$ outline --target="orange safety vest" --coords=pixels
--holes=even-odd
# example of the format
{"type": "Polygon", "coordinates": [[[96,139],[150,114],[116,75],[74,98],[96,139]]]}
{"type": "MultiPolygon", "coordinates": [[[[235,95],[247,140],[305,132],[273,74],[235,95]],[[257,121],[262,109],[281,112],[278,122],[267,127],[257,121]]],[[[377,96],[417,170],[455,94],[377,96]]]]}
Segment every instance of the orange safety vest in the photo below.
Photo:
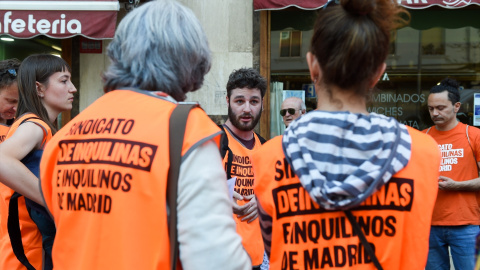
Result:
{"type": "Polygon", "coordinates": [[[4,141],[6,138],[6,136],[10,127],[8,125],[2,124],[0,122],[0,143],[4,141]]]}
{"type": "MultiPolygon", "coordinates": [[[[353,233],[352,227],[343,211],[328,211],[321,208],[311,198],[286,160],[282,148],[281,135],[268,142],[252,156],[256,181],[254,189],[260,206],[268,217],[262,217],[262,224],[268,227],[271,220],[270,268],[276,269],[375,269],[357,235],[353,233]]],[[[434,140],[416,130],[409,128],[412,141],[412,152],[410,161],[405,168],[393,176],[389,182],[352,211],[383,268],[388,270],[403,269],[424,269],[427,259],[431,218],[438,187],[438,167],[440,163],[440,152],[434,140]]],[[[265,232],[270,233],[266,227],[265,232]]]]}
{"type": "MultiPolygon", "coordinates": [[[[231,176],[237,178],[235,184],[234,190],[242,196],[246,196],[254,194],[253,188],[254,182],[252,166],[250,159],[251,154],[262,145],[258,136],[254,132],[255,143],[254,148],[251,150],[243,146],[230,132],[226,127],[225,129],[225,133],[228,139],[228,146],[233,155],[232,165],[227,167],[228,157],[227,153],[223,159],[225,168],[229,167],[231,176]]],[[[237,232],[242,238],[242,244],[252,260],[252,265],[255,266],[261,265],[263,261],[264,251],[264,247],[258,218],[250,223],[243,221],[234,214],[233,216],[236,223],[236,228],[237,232]]],[[[238,201],[239,206],[248,203],[245,201],[238,201]]]]}
{"type": "MultiPolygon", "coordinates": [[[[18,199],[18,208],[21,234],[26,257],[35,269],[42,269],[42,237],[36,224],[31,219],[28,213],[25,203],[25,199],[23,196],[18,199]]],[[[14,269],[23,270],[26,268],[18,260],[13,252],[8,233],[7,225],[8,213],[10,199],[14,192],[15,191],[2,184],[0,184],[0,269],[14,269]]],[[[36,115],[31,113],[27,113],[18,118],[12,125],[6,137],[7,138],[11,137],[20,125],[25,122],[32,122],[42,127],[44,131],[44,135],[42,143],[43,145],[51,139],[52,135],[51,131],[48,125],[36,115]]]]}
{"type": "MultiPolygon", "coordinates": [[[[169,239],[167,217],[166,186],[169,167],[169,118],[177,103],[147,91],[116,90],[106,94],[98,99],[61,129],[46,147],[40,166],[43,196],[58,228],[52,254],[54,269],[168,269],[170,264],[169,251],[169,239]]],[[[186,127],[182,153],[183,159],[195,148],[208,141],[214,139],[218,146],[220,130],[199,107],[190,112],[186,127]]]]}

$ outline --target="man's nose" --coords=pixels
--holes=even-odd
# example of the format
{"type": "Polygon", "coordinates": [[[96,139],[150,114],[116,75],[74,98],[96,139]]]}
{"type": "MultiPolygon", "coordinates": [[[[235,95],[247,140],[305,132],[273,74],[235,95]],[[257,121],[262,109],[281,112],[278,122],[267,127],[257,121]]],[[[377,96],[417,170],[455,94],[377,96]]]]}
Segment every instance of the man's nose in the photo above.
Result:
{"type": "Polygon", "coordinates": [[[245,102],[245,105],[243,109],[244,112],[250,112],[251,110],[251,106],[249,102],[245,102]]]}

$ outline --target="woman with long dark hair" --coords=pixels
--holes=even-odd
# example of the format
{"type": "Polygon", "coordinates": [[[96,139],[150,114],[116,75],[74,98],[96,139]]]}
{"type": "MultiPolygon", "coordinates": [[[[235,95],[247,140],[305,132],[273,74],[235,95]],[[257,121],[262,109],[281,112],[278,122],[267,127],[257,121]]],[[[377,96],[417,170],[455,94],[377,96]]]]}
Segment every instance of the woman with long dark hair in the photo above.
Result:
{"type": "Polygon", "coordinates": [[[24,269],[23,265],[30,269],[52,269],[51,250],[55,233],[55,225],[43,206],[43,201],[39,187],[39,163],[43,152],[43,148],[57,130],[56,126],[57,118],[60,113],[71,109],[76,89],[71,80],[71,67],[62,59],[53,55],[43,54],[28,56],[19,67],[18,76],[19,100],[15,121],[8,132],[6,140],[0,145],[0,216],[0,269],[24,269]]]}

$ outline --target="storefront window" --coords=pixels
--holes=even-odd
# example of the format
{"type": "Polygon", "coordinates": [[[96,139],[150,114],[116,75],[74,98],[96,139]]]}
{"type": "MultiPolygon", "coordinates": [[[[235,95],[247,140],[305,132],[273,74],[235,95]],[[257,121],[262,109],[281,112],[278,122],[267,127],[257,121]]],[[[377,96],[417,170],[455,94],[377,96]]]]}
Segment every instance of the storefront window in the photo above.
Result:
{"type": "MultiPolygon", "coordinates": [[[[30,55],[43,53],[47,54],[51,54],[56,56],[61,57],[62,53],[62,45],[60,39],[54,39],[44,36],[39,36],[34,38],[28,39],[24,39],[12,38],[9,36],[0,36],[0,60],[3,60],[12,58],[16,58],[21,61],[30,55]]],[[[61,126],[63,114],[60,114],[57,121],[59,129],[61,126]]]]}
{"type": "Polygon", "coordinates": [[[301,47],[301,41],[302,43],[301,36],[301,31],[295,30],[291,30],[289,31],[282,31],[280,34],[280,57],[300,57],[301,47]]]}
{"type": "Polygon", "coordinates": [[[0,36],[0,60],[12,58],[16,58],[22,60],[28,56],[32,54],[45,53],[61,56],[62,52],[61,43],[61,39],[55,39],[49,38],[45,36],[39,36],[34,38],[28,39],[22,39],[12,38],[8,36],[0,36]]]}
{"type": "MultiPolygon", "coordinates": [[[[422,10],[409,10],[411,14],[411,24],[391,34],[397,38],[392,41],[387,61],[387,70],[382,76],[368,105],[368,111],[374,112],[393,117],[405,124],[421,130],[432,125],[427,108],[427,99],[430,88],[447,76],[457,80],[462,87],[461,91],[461,98],[462,106],[457,117],[463,122],[472,125],[480,126],[480,110],[475,111],[475,105],[480,108],[480,94],[477,94],[477,103],[475,103],[475,93],[480,93],[480,20],[475,20],[479,11],[478,6],[454,10],[439,8],[433,8],[422,10]]],[[[271,82],[283,82],[283,90],[306,91],[306,102],[308,110],[316,109],[316,98],[308,94],[311,90],[311,82],[305,57],[309,45],[316,13],[322,11],[309,11],[294,9],[278,11],[271,11],[271,82]],[[281,33],[286,29],[295,29],[301,31],[301,60],[284,58],[279,57],[279,45],[274,40],[280,40],[281,33]]]]}

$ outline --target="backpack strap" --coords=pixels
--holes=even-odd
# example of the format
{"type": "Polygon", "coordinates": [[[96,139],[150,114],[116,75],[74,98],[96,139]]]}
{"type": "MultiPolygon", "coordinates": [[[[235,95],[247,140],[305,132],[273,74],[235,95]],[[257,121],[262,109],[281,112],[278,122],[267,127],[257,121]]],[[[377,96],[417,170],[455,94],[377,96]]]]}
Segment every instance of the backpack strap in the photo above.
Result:
{"type": "Polygon", "coordinates": [[[266,138],[265,140],[262,136],[259,135],[261,134],[259,134],[255,132],[255,133],[259,139],[262,145],[266,142],[266,138]]]}
{"type": "Polygon", "coordinates": [[[199,106],[196,104],[178,104],[173,111],[169,121],[169,147],[170,167],[168,172],[167,189],[167,200],[169,212],[168,222],[169,232],[170,248],[171,270],[176,270],[179,257],[178,258],[179,246],[177,232],[177,206],[178,184],[182,154],[182,150],[185,131],[187,121],[190,110],[199,106]]]}
{"type": "Polygon", "coordinates": [[[7,224],[8,232],[13,252],[18,260],[29,270],[35,270],[35,268],[31,265],[26,256],[24,251],[22,238],[20,228],[19,219],[18,204],[18,200],[22,195],[16,192],[10,197],[9,206],[9,211],[7,224]]]}
{"type": "Polygon", "coordinates": [[[474,157],[474,161],[476,165],[478,171],[480,172],[480,168],[478,164],[474,149],[473,148],[471,144],[468,132],[468,129],[469,125],[466,125],[466,132],[467,140],[472,151],[474,157]]]}
{"type": "Polygon", "coordinates": [[[383,269],[377,258],[375,254],[375,252],[370,244],[367,240],[364,234],[356,220],[350,210],[346,210],[344,211],[347,217],[351,224],[354,231],[358,236],[361,242],[365,249],[366,253],[367,253],[377,269],[379,270],[383,270],[383,269]]]}
{"type": "Polygon", "coordinates": [[[231,179],[232,178],[231,173],[231,168],[233,161],[233,154],[231,150],[228,145],[229,145],[229,141],[225,129],[223,125],[218,125],[221,129],[223,133],[222,134],[220,140],[220,153],[223,161],[225,155],[229,155],[227,157],[227,162],[225,166],[226,176],[227,174],[227,179],[231,179]]]}

